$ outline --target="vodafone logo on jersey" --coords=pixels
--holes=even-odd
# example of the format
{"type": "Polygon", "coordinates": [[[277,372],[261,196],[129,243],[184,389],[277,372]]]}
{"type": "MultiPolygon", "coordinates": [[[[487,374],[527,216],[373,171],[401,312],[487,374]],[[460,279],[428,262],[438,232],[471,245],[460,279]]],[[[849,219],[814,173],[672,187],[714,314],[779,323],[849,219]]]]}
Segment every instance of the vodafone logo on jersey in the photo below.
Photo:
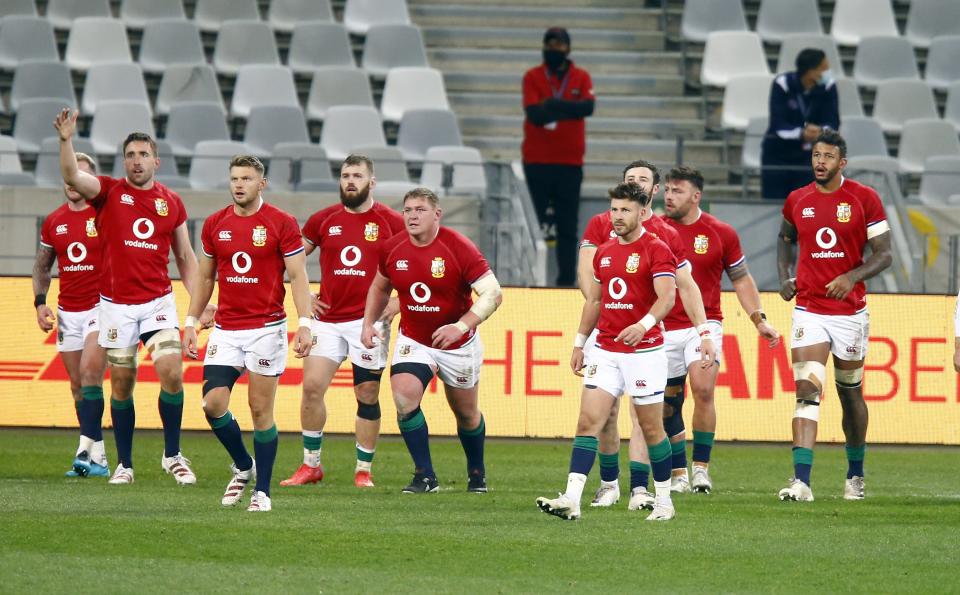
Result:
{"type": "Polygon", "coordinates": [[[244,275],[252,269],[252,259],[250,255],[242,251],[238,251],[232,256],[231,263],[233,269],[238,275],[227,276],[226,281],[231,283],[242,284],[259,284],[259,277],[248,277],[244,275]]]}
{"type": "Polygon", "coordinates": [[[407,309],[416,312],[440,312],[439,306],[432,306],[426,305],[432,297],[432,293],[429,287],[424,282],[415,282],[410,287],[409,292],[416,305],[407,304],[407,309]]]}
{"type": "Polygon", "coordinates": [[[347,276],[364,277],[368,274],[365,270],[353,268],[360,263],[362,257],[362,253],[358,247],[352,245],[348,245],[341,250],[340,255],[340,260],[345,268],[337,269],[332,272],[336,276],[347,276]]]}
{"type": "Polygon", "coordinates": [[[56,235],[64,235],[68,233],[68,225],[66,224],[61,224],[56,227],[56,235]]]}
{"type": "Polygon", "coordinates": [[[78,272],[93,271],[96,267],[91,264],[86,265],[81,264],[86,258],[88,253],[86,247],[80,242],[73,242],[66,248],[66,255],[68,259],[72,264],[61,267],[61,272],[78,272]]]}
{"type": "Polygon", "coordinates": [[[821,249],[821,251],[811,253],[811,258],[818,259],[828,259],[845,258],[845,251],[832,251],[838,241],[836,234],[830,227],[822,227],[817,232],[815,238],[817,244],[821,249]]]}
{"type": "Polygon", "coordinates": [[[625,297],[628,288],[626,283],[621,277],[612,277],[607,285],[608,295],[615,301],[604,304],[604,309],[617,310],[631,310],[635,307],[633,303],[618,301],[625,297]]]}
{"type": "Polygon", "coordinates": [[[132,232],[139,240],[125,240],[124,245],[130,247],[157,251],[159,248],[158,244],[144,241],[153,237],[155,230],[154,222],[147,218],[138,218],[132,225],[132,232]]]}

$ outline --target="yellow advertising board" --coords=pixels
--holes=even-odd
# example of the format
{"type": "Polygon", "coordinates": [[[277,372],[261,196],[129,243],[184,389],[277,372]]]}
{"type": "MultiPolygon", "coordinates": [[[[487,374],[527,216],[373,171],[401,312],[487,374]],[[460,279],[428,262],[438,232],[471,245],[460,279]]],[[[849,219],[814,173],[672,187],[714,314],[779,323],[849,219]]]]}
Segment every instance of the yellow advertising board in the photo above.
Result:
{"type": "MultiPolygon", "coordinates": [[[[582,380],[571,373],[568,363],[583,300],[577,290],[506,288],[502,308],[480,328],[486,354],[479,394],[489,436],[571,437],[575,429],[582,380]]],[[[870,411],[870,442],[960,444],[960,383],[952,368],[954,299],[941,296],[870,295],[871,334],[864,385],[870,411]]],[[[785,343],[771,350],[760,339],[732,293],[724,293],[722,306],[728,317],[724,325],[723,361],[716,391],[719,440],[788,441],[794,403],[789,351],[791,305],[774,294],[763,294],[763,302],[771,323],[784,335],[785,343]]],[[[0,278],[0,298],[6,306],[0,314],[0,426],[41,426],[76,427],[67,376],[55,349],[56,332],[42,333],[36,325],[30,279],[0,278]]],[[[353,432],[356,407],[348,363],[341,368],[326,398],[328,409],[327,432],[353,432]]],[[[298,431],[302,365],[291,352],[277,398],[277,423],[281,431],[298,431]]],[[[141,349],[139,378],[135,393],[138,427],[161,427],[155,403],[159,389],[152,364],[141,349]]],[[[203,363],[185,359],[185,428],[207,429],[200,405],[203,363]]],[[[457,428],[437,383],[429,388],[423,407],[432,433],[454,435],[457,428]]],[[[823,401],[819,440],[842,442],[841,413],[834,389],[828,388],[823,401]]],[[[384,433],[398,433],[389,385],[381,388],[384,433]]],[[[246,429],[250,427],[243,379],[234,390],[235,400],[231,409],[246,429]]],[[[182,319],[188,303],[185,291],[176,284],[177,305],[182,319]]],[[[621,411],[621,424],[625,437],[628,426],[626,411],[621,411]]],[[[688,426],[693,403],[689,400],[684,411],[688,426]]],[[[48,299],[53,304],[57,288],[55,280],[48,299]]],[[[295,313],[288,296],[287,312],[295,313]]],[[[832,370],[827,385],[832,388],[832,370]]]]}

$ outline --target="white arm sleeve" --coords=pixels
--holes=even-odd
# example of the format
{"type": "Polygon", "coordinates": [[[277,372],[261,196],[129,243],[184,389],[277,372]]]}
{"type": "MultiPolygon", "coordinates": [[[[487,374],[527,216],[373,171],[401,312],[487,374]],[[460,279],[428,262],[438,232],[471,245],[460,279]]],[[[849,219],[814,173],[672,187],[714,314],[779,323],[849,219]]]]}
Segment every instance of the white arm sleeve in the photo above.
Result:
{"type": "Polygon", "coordinates": [[[487,319],[498,307],[497,300],[502,294],[501,288],[494,274],[491,273],[479,279],[472,284],[472,288],[477,292],[478,296],[477,302],[469,309],[483,321],[487,319]]]}

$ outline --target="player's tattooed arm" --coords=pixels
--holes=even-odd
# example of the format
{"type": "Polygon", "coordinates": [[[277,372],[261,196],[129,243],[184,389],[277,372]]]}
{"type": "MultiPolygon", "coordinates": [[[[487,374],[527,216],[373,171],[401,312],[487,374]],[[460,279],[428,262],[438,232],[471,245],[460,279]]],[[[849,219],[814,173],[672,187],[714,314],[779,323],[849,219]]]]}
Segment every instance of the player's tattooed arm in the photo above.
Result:
{"type": "Polygon", "coordinates": [[[781,225],[777,245],[777,254],[778,276],[780,284],[780,295],[785,301],[789,301],[796,295],[797,291],[795,279],[791,274],[796,261],[796,254],[797,232],[796,227],[783,219],[781,225]]]}
{"type": "Polygon", "coordinates": [[[890,266],[892,259],[890,233],[887,231],[868,240],[868,245],[871,251],[870,255],[862,265],[837,277],[826,286],[826,296],[832,298],[843,300],[858,282],[872,278],[890,266]]]}
{"type": "MultiPolygon", "coordinates": [[[[32,281],[34,296],[45,295],[49,288],[51,281],[51,271],[56,255],[50,247],[41,245],[38,250],[32,273],[32,281]]],[[[36,308],[38,327],[45,332],[52,330],[55,317],[50,307],[45,304],[38,304],[36,308]]]]}

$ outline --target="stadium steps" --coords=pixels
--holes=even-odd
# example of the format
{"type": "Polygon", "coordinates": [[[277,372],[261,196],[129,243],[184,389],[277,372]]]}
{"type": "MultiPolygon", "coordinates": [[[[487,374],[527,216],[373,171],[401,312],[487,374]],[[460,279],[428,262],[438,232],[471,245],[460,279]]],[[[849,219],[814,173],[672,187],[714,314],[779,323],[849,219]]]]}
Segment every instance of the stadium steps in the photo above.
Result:
{"type": "MultiPolygon", "coordinates": [[[[534,38],[540,41],[544,29],[551,23],[561,24],[569,30],[586,29],[604,29],[634,31],[660,31],[661,9],[634,8],[638,4],[629,0],[621,0],[626,6],[619,8],[601,8],[590,6],[591,0],[584,2],[577,0],[559,0],[555,3],[548,0],[519,0],[508,5],[479,4],[474,6],[465,1],[461,4],[448,2],[436,3],[429,0],[423,1],[410,1],[409,9],[412,21],[423,27],[443,26],[448,27],[472,26],[482,22],[486,27],[529,28],[541,32],[534,38]],[[549,8],[549,19],[543,12],[549,8]]],[[[572,42],[576,47],[576,37],[572,42]]]]}
{"type": "MultiPolygon", "coordinates": [[[[594,116],[586,120],[587,135],[612,139],[672,139],[679,135],[685,138],[702,138],[704,132],[703,121],[699,119],[631,118],[615,117],[600,117],[594,116]]],[[[459,120],[461,132],[465,135],[498,135],[509,136],[522,129],[524,117],[519,115],[478,115],[460,116],[459,120]]]]}
{"type": "MultiPolygon", "coordinates": [[[[680,56],[674,52],[622,52],[581,50],[577,48],[571,53],[571,59],[579,66],[586,69],[593,76],[612,74],[676,75],[682,72],[682,61],[680,56]]],[[[443,70],[482,70],[486,72],[521,72],[542,61],[541,50],[511,50],[460,48],[440,48],[427,50],[431,66],[443,70]]]]}
{"type": "MultiPolygon", "coordinates": [[[[650,118],[673,119],[700,119],[701,102],[698,98],[626,96],[601,96],[597,98],[593,118],[650,118]]],[[[449,92],[448,98],[454,110],[476,116],[487,115],[522,115],[522,99],[519,93],[449,92]]]]}
{"type": "MultiPolygon", "coordinates": [[[[588,9],[617,7],[628,8],[634,8],[643,3],[642,0],[524,0],[522,4],[530,6],[536,6],[553,10],[559,7],[580,8],[584,8],[588,9]]],[[[471,5],[476,4],[477,0],[415,0],[418,5],[471,5]]]]}
{"type": "MultiPolygon", "coordinates": [[[[426,26],[422,31],[427,46],[439,46],[447,48],[466,47],[500,49],[506,50],[521,49],[541,51],[543,28],[473,27],[426,26]]],[[[665,38],[663,33],[657,30],[643,31],[604,30],[588,29],[570,29],[571,37],[576,40],[575,46],[577,51],[628,51],[663,50],[665,46],[665,38]]]]}
{"type": "MultiPolygon", "coordinates": [[[[683,95],[684,81],[682,75],[604,74],[592,76],[595,93],[601,95],[657,96],[670,97],[683,95]]],[[[447,92],[487,92],[516,93],[521,87],[523,71],[501,72],[487,72],[471,70],[443,70],[447,92]]]]}
{"type": "MultiPolygon", "coordinates": [[[[590,136],[587,140],[587,160],[621,165],[633,159],[643,158],[660,164],[672,164],[677,162],[677,142],[672,140],[615,140],[590,136]]],[[[521,135],[509,137],[500,136],[464,135],[464,144],[478,148],[486,159],[509,162],[520,158],[521,135]]],[[[692,140],[683,143],[684,161],[698,167],[710,165],[724,165],[722,141],[692,140]]]]}

